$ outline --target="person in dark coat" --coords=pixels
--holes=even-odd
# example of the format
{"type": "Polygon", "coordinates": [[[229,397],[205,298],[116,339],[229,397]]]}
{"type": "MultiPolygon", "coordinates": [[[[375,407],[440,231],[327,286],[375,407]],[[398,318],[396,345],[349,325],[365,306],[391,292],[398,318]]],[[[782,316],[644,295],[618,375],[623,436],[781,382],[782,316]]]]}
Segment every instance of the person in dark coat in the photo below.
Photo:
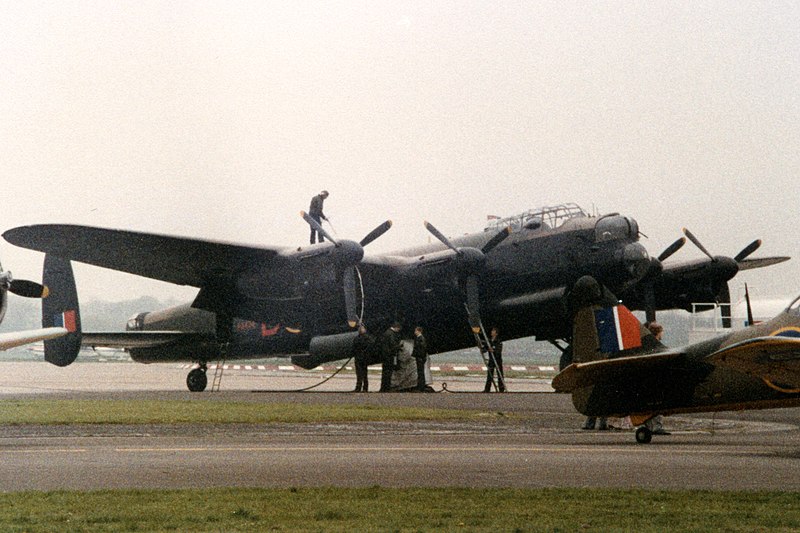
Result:
{"type": "MultiPolygon", "coordinates": [[[[323,205],[324,201],[329,195],[328,190],[324,190],[312,198],[309,210],[309,216],[321,225],[321,219],[328,220],[323,211],[323,205]]],[[[311,225],[310,240],[310,244],[315,244],[316,240],[317,232],[315,228],[311,225]]],[[[319,237],[319,243],[324,242],[324,237],[320,232],[319,237]]]]}
{"type": "Polygon", "coordinates": [[[487,379],[485,385],[484,392],[490,392],[495,371],[497,372],[498,388],[499,392],[505,392],[506,388],[504,380],[504,376],[502,356],[502,342],[499,337],[499,332],[497,326],[491,328],[490,333],[489,344],[486,348],[488,352],[487,379]]]}
{"type": "Polygon", "coordinates": [[[356,380],[356,384],[354,392],[368,392],[368,365],[373,353],[375,346],[375,340],[373,336],[367,332],[366,328],[363,324],[359,326],[358,335],[354,340],[352,351],[355,362],[356,380]]]}
{"type": "Polygon", "coordinates": [[[392,374],[398,363],[398,357],[401,346],[401,339],[400,335],[401,325],[396,322],[382,334],[381,341],[382,367],[380,392],[389,392],[391,388],[392,374]]]}
{"type": "MultiPolygon", "coordinates": [[[[652,432],[653,434],[660,435],[667,435],[671,434],[663,428],[663,415],[658,414],[649,420],[645,424],[652,432]]],[[[661,342],[663,336],[664,330],[663,326],[656,321],[646,322],[645,327],[649,330],[658,346],[664,346],[661,342]]],[[[643,345],[646,340],[643,339],[643,345]]]]}
{"type": "Polygon", "coordinates": [[[428,354],[427,353],[427,344],[422,328],[418,326],[415,328],[414,335],[415,336],[412,354],[416,361],[417,377],[417,390],[421,392],[426,391],[427,386],[426,382],[425,371],[428,354]]]}

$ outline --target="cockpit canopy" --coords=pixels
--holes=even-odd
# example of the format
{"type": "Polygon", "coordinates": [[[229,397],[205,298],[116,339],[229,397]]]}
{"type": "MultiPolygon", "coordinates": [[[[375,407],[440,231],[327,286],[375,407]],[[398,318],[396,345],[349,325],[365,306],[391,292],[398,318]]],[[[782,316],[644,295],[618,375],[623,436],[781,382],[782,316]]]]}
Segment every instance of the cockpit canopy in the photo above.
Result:
{"type": "Polygon", "coordinates": [[[496,233],[506,227],[510,227],[513,233],[523,229],[534,230],[542,228],[557,228],[570,219],[578,217],[589,217],[588,213],[575,203],[567,203],[554,206],[543,207],[526,211],[517,215],[503,218],[494,217],[486,224],[485,231],[496,233]]]}
{"type": "Polygon", "coordinates": [[[599,243],[604,242],[629,238],[636,238],[639,232],[638,225],[635,220],[615,214],[603,217],[599,219],[595,227],[595,241],[599,243]]]}
{"type": "MultiPolygon", "coordinates": [[[[573,203],[568,203],[534,209],[513,216],[502,218],[494,217],[486,224],[485,231],[495,233],[509,226],[513,232],[524,230],[554,229],[559,227],[569,220],[576,218],[586,218],[591,216],[578,205],[573,203]]],[[[640,231],[636,220],[614,213],[597,218],[595,229],[595,242],[604,242],[629,238],[636,240],[640,231]]]]}

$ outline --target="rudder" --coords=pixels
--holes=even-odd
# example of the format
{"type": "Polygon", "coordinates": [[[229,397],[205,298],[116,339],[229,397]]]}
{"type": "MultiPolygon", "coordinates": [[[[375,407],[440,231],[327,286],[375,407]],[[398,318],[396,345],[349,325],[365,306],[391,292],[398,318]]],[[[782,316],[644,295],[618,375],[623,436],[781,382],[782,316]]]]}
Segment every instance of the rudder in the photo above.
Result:
{"type": "Polygon", "coordinates": [[[572,303],[574,309],[573,336],[574,362],[583,363],[608,358],[610,354],[640,349],[642,345],[642,339],[647,333],[637,318],[604,287],[591,277],[585,276],[578,280],[571,293],[572,303]]]}
{"type": "Polygon", "coordinates": [[[69,333],[61,337],[44,341],[45,360],[57,366],[64,367],[75,361],[81,346],[81,323],[76,286],[70,261],[47,253],[44,260],[43,281],[50,291],[49,296],[42,301],[42,327],[65,327],[69,333]]]}

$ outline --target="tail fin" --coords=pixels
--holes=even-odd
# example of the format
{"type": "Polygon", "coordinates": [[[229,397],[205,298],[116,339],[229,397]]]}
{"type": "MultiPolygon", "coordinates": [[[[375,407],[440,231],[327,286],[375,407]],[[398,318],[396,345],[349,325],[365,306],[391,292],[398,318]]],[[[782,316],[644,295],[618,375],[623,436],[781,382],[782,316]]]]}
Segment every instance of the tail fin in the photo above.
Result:
{"type": "MultiPolygon", "coordinates": [[[[639,320],[604,287],[593,278],[586,276],[578,280],[571,293],[572,303],[575,310],[573,325],[573,357],[575,362],[583,363],[608,358],[610,354],[620,352],[629,352],[624,355],[631,355],[642,350],[644,339],[652,336],[639,320]]],[[[645,347],[654,347],[655,338],[645,341],[645,347]]]]}
{"type": "Polygon", "coordinates": [[[63,327],[68,330],[68,334],[62,337],[44,341],[45,360],[55,365],[63,367],[72,363],[76,358],[81,346],[81,324],[76,285],[70,261],[48,254],[44,258],[43,282],[50,290],[49,296],[42,301],[42,327],[63,327]]]}

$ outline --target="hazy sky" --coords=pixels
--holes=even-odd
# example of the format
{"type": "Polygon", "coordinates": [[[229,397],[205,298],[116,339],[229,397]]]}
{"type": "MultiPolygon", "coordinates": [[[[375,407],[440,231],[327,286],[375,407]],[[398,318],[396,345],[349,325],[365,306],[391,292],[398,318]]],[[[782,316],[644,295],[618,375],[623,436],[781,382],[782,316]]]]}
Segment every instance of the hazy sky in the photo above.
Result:
{"type": "MultiPolygon", "coordinates": [[[[688,226],[712,252],[732,256],[756,237],[765,240],[757,255],[792,255],[793,262],[737,276],[733,291],[745,280],[764,295],[800,293],[800,6],[795,2],[565,2],[372,1],[314,2],[225,2],[3,2],[0,6],[0,167],[3,189],[0,230],[31,223],[77,223],[247,243],[293,245],[307,243],[308,230],[298,213],[321,188],[331,191],[324,207],[340,237],[359,239],[381,221],[392,218],[395,227],[366,250],[375,254],[428,240],[422,221],[428,219],[449,236],[482,229],[487,214],[505,215],[552,203],[576,202],[590,210],[623,213],[638,219],[647,249],[656,256],[688,226]]],[[[191,297],[195,291],[84,266],[76,270],[81,297],[116,300],[144,293],[159,297],[191,297]]],[[[16,277],[40,279],[42,255],[0,242],[0,260],[16,277]]],[[[689,243],[674,259],[698,257],[689,243]]]]}

